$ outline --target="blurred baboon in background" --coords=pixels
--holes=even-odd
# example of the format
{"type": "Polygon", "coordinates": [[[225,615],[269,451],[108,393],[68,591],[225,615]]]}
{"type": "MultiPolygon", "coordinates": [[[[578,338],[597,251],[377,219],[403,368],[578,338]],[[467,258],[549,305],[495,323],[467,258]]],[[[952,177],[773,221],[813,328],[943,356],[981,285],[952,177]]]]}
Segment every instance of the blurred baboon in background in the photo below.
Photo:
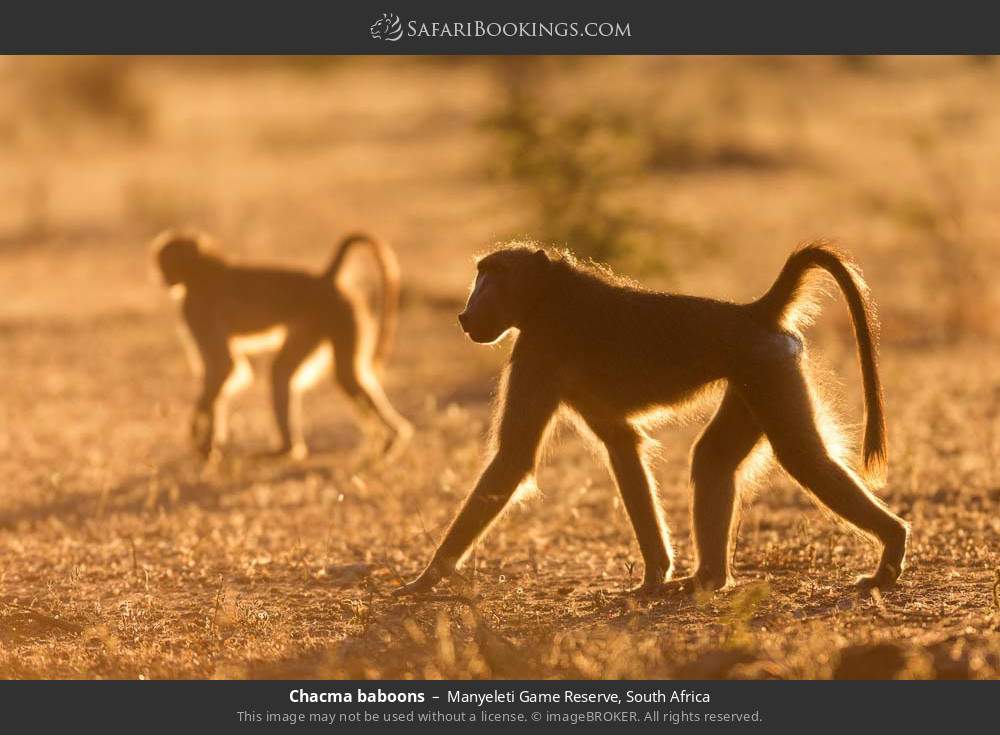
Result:
{"type": "Polygon", "coordinates": [[[779,463],[826,507],[883,546],[876,572],[857,581],[863,589],[893,585],[902,570],[909,527],[871,494],[864,481],[827,447],[822,437],[815,396],[810,388],[800,327],[808,315],[815,291],[811,276],[817,269],[831,273],[844,294],[852,315],[864,385],[866,417],[862,467],[869,482],[878,482],[885,475],[886,441],[881,388],[877,368],[876,315],[861,273],[845,255],[824,244],[811,244],[793,253],[770,290],[756,302],[741,304],[645,290],[596,267],[584,266],[566,253],[551,256],[533,246],[507,245],[479,260],[476,282],[459,321],[471,339],[479,343],[497,342],[511,328],[519,330],[503,380],[495,417],[495,452],[424,572],[399,593],[425,592],[453,571],[478,536],[494,521],[518,487],[532,476],[542,443],[560,405],[575,413],[604,445],[646,565],[639,593],[720,589],[731,583],[730,560],[740,467],[759,443],[768,440],[779,463]],[[672,552],[644,450],[647,439],[642,427],[668,407],[679,407],[703,393],[707,385],[726,383],[723,400],[692,450],[693,528],[698,563],[691,576],[671,580],[672,552]]]}
{"type": "Polygon", "coordinates": [[[251,346],[237,338],[271,333],[277,337],[278,347],[272,370],[273,408],[281,442],[273,454],[301,457],[307,452],[302,437],[297,393],[299,369],[326,343],[333,347],[336,381],[363,413],[375,415],[390,432],[386,452],[398,446],[412,435],[411,425],[394,410],[384,393],[375,372],[387,355],[394,335],[398,309],[399,269],[395,253],[385,242],[365,234],[351,234],[342,239],[325,271],[317,274],[288,269],[230,264],[214,251],[204,234],[166,231],[153,241],[154,256],[166,286],[183,286],[182,315],[202,361],[203,385],[195,406],[191,432],[196,449],[205,457],[210,454],[217,437],[217,402],[224,388],[237,377],[237,367],[245,364],[245,352],[269,343],[266,339],[251,346]],[[336,281],[350,249],[359,244],[367,245],[375,256],[381,276],[381,305],[377,329],[366,317],[364,299],[336,281]]]}

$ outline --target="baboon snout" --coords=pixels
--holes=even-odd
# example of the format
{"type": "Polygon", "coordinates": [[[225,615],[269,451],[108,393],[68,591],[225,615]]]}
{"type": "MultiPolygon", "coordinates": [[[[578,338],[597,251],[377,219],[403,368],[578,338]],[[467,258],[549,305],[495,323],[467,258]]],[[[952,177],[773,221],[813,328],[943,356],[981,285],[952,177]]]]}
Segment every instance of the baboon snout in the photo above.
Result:
{"type": "Polygon", "coordinates": [[[463,329],[463,331],[468,332],[467,319],[468,319],[467,312],[463,310],[458,316],[458,320],[463,329]]]}

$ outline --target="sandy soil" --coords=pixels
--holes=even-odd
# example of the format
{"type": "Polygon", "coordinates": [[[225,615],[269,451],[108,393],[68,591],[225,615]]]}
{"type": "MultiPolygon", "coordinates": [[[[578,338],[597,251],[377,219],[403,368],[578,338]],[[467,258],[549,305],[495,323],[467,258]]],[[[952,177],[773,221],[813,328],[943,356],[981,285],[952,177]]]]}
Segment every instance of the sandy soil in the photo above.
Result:
{"type": "MultiPolygon", "coordinates": [[[[509,345],[483,349],[465,340],[455,320],[476,252],[498,239],[531,233],[524,190],[488,174],[498,149],[482,122],[498,94],[487,60],[355,59],[324,63],[222,60],[122,60],[142,111],[109,117],[100,105],[54,109],[38,95],[65,81],[67,60],[0,59],[0,100],[18,112],[0,126],[0,339],[0,675],[14,678],[473,677],[881,677],[995,678],[1000,672],[996,573],[1000,535],[1000,353],[995,325],[1000,137],[999,66],[956,59],[623,59],[537,62],[553,110],[609,104],[691,137],[696,164],[641,170],[611,193],[698,234],[697,243],[666,233],[652,255],[670,267],[631,275],[663,287],[743,301],[763,292],[797,241],[836,237],[863,264],[883,313],[883,368],[891,435],[890,477],[882,498],[914,526],[908,569],[897,588],[875,598],[858,596],[850,583],[875,564],[875,550],[824,515],[784,474],[774,471],[745,504],[735,562],[739,585],[713,597],[636,601],[621,594],[641,574],[637,547],[602,459],[569,428],[561,432],[538,476],[541,493],[513,509],[478,546],[461,579],[426,600],[393,600],[388,592],[423,564],[482,466],[491,397],[509,345]],[[174,306],[149,274],[145,245],[160,226],[191,223],[210,229],[232,256],[319,268],[340,232],[362,226],[385,234],[399,250],[406,278],[400,337],[386,376],[387,392],[419,430],[409,450],[390,466],[375,462],[346,402],[327,381],[306,395],[305,411],[312,456],[303,462],[261,462],[250,456],[274,440],[264,380],[231,402],[231,443],[222,462],[205,467],[188,451],[185,426],[196,387],[177,336],[174,306]],[[700,153],[721,142],[771,154],[775,164],[700,153]]],[[[681,571],[690,567],[687,452],[701,422],[656,431],[663,448],[656,469],[681,571]]],[[[850,427],[860,419],[859,383],[846,308],[831,298],[809,339],[840,386],[850,427]]]]}

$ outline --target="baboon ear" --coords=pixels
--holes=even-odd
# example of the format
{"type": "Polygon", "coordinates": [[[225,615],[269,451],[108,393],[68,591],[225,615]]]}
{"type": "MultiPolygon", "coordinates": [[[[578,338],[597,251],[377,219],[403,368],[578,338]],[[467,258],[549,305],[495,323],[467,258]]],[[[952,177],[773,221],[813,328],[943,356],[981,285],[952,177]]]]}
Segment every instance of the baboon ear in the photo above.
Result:
{"type": "Polygon", "coordinates": [[[198,242],[192,238],[176,241],[178,254],[181,261],[186,264],[197,260],[200,253],[200,248],[198,242]]]}
{"type": "Polygon", "coordinates": [[[200,255],[200,249],[198,243],[192,239],[184,237],[168,241],[159,251],[158,256],[161,267],[176,269],[186,273],[190,272],[195,265],[200,255]]]}
{"type": "Polygon", "coordinates": [[[543,266],[547,266],[550,262],[547,253],[542,249],[540,248],[535,251],[533,257],[536,263],[543,266]]]}

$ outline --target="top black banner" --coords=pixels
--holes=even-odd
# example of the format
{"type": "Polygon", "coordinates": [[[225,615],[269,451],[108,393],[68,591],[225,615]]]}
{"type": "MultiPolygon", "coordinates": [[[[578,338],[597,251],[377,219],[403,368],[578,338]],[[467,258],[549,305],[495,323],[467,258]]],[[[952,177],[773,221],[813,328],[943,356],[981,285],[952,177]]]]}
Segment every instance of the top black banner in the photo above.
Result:
{"type": "Polygon", "coordinates": [[[0,18],[0,53],[333,54],[507,54],[844,53],[992,53],[1000,51],[1000,36],[993,21],[991,5],[872,3],[867,4],[704,0],[686,3],[619,0],[612,2],[530,2],[510,0],[492,5],[455,0],[352,2],[340,0],[252,0],[172,1],[168,3],[28,1],[6,5],[0,18]]]}

